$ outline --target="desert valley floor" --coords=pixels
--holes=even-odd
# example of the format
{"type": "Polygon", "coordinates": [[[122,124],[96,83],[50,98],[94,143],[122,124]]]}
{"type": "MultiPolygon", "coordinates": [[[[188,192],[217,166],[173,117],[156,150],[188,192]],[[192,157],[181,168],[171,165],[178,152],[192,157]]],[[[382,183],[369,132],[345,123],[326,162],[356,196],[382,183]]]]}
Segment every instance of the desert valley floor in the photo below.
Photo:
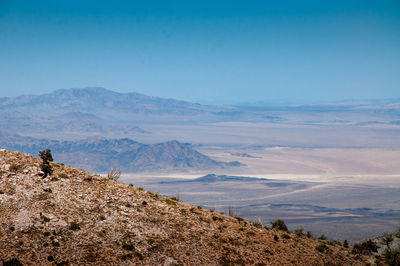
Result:
{"type": "Polygon", "coordinates": [[[399,165],[400,151],[385,149],[359,149],[329,148],[311,149],[280,147],[240,150],[212,147],[203,147],[201,151],[215,159],[228,161],[237,160],[247,165],[238,169],[222,170],[215,172],[166,173],[128,174],[123,175],[123,182],[141,186],[151,191],[170,196],[178,196],[183,202],[215,209],[227,213],[229,206],[233,207],[235,214],[256,221],[261,221],[266,224],[275,219],[282,218],[289,224],[290,229],[302,228],[306,231],[310,230],[317,235],[323,234],[332,239],[355,241],[393,231],[400,225],[400,201],[400,163],[399,165]],[[213,174],[205,178],[195,179],[209,174],[213,174]]]}

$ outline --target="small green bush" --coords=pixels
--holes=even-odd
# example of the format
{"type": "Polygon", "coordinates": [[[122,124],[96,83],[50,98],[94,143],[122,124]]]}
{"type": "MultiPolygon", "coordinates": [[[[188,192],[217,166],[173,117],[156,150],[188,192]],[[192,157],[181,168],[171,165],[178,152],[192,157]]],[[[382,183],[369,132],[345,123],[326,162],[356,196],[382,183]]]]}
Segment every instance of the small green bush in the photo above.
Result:
{"type": "Polygon", "coordinates": [[[285,233],[280,236],[284,239],[290,239],[291,238],[290,235],[289,235],[285,233]]]}
{"type": "Polygon", "coordinates": [[[274,235],[274,241],[278,241],[279,239],[280,238],[276,235],[274,235]]]}
{"type": "Polygon", "coordinates": [[[44,222],[50,222],[51,219],[50,218],[43,215],[42,214],[42,218],[44,222]]]}
{"type": "Polygon", "coordinates": [[[324,252],[330,248],[328,246],[324,244],[321,244],[317,246],[316,247],[315,249],[320,252],[324,252]]]}
{"type": "Polygon", "coordinates": [[[133,244],[124,243],[122,246],[122,248],[126,250],[133,251],[135,248],[133,244]]]}
{"type": "Polygon", "coordinates": [[[255,234],[255,232],[253,231],[248,231],[246,234],[249,236],[254,236],[255,234]]]}
{"type": "Polygon", "coordinates": [[[21,168],[20,166],[16,164],[12,164],[9,169],[9,170],[14,172],[18,172],[21,168]]]}
{"type": "Polygon", "coordinates": [[[377,252],[378,248],[375,242],[370,239],[360,243],[354,244],[352,252],[356,254],[360,254],[369,255],[375,252],[377,252]]]}
{"type": "Polygon", "coordinates": [[[271,223],[273,229],[275,229],[285,231],[286,231],[287,233],[288,229],[284,221],[280,219],[273,221],[271,223]]]}
{"type": "Polygon", "coordinates": [[[302,236],[303,234],[303,228],[298,228],[300,229],[295,229],[294,232],[297,236],[302,236]]]}
{"type": "Polygon", "coordinates": [[[386,248],[383,253],[382,255],[386,263],[391,266],[396,266],[400,265],[400,250],[399,248],[391,250],[392,249],[386,248]]]}
{"type": "Polygon", "coordinates": [[[68,179],[69,177],[67,174],[63,173],[59,173],[58,176],[59,177],[63,179],[68,179]]]}
{"type": "Polygon", "coordinates": [[[49,193],[52,193],[52,189],[50,188],[46,188],[42,190],[49,193]]]}
{"type": "Polygon", "coordinates": [[[50,236],[50,232],[47,231],[42,234],[46,237],[50,236]]]}
{"type": "Polygon", "coordinates": [[[169,205],[171,205],[175,206],[176,205],[176,201],[175,201],[171,199],[167,198],[166,200],[165,198],[165,202],[169,205]]]}
{"type": "Polygon", "coordinates": [[[237,217],[234,217],[239,223],[244,222],[246,221],[241,217],[235,216],[237,217]]]}
{"type": "Polygon", "coordinates": [[[23,266],[23,265],[18,259],[14,258],[7,261],[4,261],[3,264],[3,266],[23,266]]]}
{"type": "Polygon", "coordinates": [[[79,224],[75,222],[71,222],[70,224],[70,228],[69,226],[70,230],[76,231],[74,230],[80,230],[80,225],[79,224]]]}

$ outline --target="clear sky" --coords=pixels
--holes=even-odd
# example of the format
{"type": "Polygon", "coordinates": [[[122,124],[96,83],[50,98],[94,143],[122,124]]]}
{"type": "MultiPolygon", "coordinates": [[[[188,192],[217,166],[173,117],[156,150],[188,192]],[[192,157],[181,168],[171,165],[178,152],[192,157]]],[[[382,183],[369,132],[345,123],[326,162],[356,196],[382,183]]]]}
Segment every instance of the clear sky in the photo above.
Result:
{"type": "Polygon", "coordinates": [[[376,99],[400,97],[400,0],[333,0],[225,1],[212,0],[190,1],[163,0],[159,1],[120,1],[50,0],[46,1],[0,0],[0,96],[15,96],[23,94],[39,94],[62,88],[98,86],[121,92],[134,91],[150,95],[210,103],[232,103],[258,101],[285,101],[304,102],[333,101],[345,99],[376,99]]]}

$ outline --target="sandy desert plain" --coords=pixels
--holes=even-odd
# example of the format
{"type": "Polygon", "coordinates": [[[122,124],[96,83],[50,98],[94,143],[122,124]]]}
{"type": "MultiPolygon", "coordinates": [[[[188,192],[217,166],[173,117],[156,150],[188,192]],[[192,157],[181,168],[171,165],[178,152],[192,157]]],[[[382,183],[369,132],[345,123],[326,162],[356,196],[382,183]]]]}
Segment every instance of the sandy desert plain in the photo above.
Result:
{"type": "MultiPolygon", "coordinates": [[[[302,125],[267,123],[224,123],[189,125],[148,125],[143,127],[153,132],[152,141],[157,141],[172,136],[183,141],[191,142],[198,150],[214,159],[222,161],[239,161],[246,166],[223,170],[180,173],[156,173],[124,174],[121,180],[167,196],[179,196],[180,200],[224,213],[232,206],[236,215],[255,221],[261,221],[266,224],[275,219],[284,219],[291,229],[304,228],[304,231],[311,231],[318,236],[322,234],[332,239],[356,241],[394,231],[400,226],[400,135],[398,126],[384,125],[312,124],[302,125]],[[195,179],[209,174],[215,174],[214,180],[195,179]],[[230,178],[231,176],[252,178],[230,178]]],[[[143,141],[150,141],[145,135],[143,141]]]]}

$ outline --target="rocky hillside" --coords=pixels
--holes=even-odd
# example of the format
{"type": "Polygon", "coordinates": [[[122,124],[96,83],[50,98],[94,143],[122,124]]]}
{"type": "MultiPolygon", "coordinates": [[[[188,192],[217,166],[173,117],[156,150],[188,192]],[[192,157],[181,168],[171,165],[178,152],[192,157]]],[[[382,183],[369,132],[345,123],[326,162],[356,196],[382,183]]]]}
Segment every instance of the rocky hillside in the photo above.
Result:
{"type": "Polygon", "coordinates": [[[54,171],[51,176],[43,178],[40,171],[41,160],[22,153],[0,150],[0,260],[6,265],[20,262],[24,265],[133,265],[285,265],[289,264],[304,265],[365,265],[364,257],[360,256],[356,257],[346,248],[337,243],[310,238],[266,227],[260,224],[247,222],[238,217],[234,218],[160,196],[131,185],[127,185],[60,164],[52,163],[54,171]]]}

